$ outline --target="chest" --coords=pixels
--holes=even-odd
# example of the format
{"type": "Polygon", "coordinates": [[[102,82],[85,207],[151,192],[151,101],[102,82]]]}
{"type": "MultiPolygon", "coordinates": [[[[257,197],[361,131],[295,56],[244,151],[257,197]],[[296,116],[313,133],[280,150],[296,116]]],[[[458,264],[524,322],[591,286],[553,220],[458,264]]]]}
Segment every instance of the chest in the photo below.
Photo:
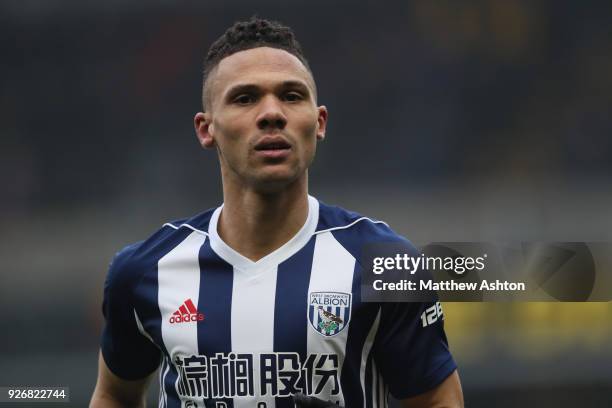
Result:
{"type": "MultiPolygon", "coordinates": [[[[364,309],[371,306],[360,302],[360,281],[355,259],[339,246],[319,245],[320,240],[313,240],[294,255],[278,264],[248,268],[237,267],[223,260],[206,245],[200,245],[197,258],[190,251],[171,253],[162,259],[139,285],[138,316],[144,316],[143,326],[166,355],[180,378],[187,380],[195,373],[205,382],[201,390],[208,389],[209,395],[222,395],[215,390],[223,384],[235,384],[241,377],[246,385],[240,391],[223,395],[262,395],[285,396],[299,389],[327,397],[339,394],[339,376],[350,349],[349,344],[364,338],[362,318],[364,309]]],[[[358,344],[353,350],[362,350],[358,344]]]]}
{"type": "Polygon", "coordinates": [[[143,326],[160,348],[171,357],[179,355],[206,355],[213,356],[217,353],[240,352],[256,353],[279,352],[294,352],[304,357],[310,352],[331,351],[339,354],[343,353],[352,316],[364,306],[359,301],[359,280],[355,273],[354,259],[341,267],[337,261],[312,263],[291,262],[260,270],[242,270],[219,261],[190,263],[186,259],[176,258],[171,262],[159,264],[156,272],[151,270],[150,279],[142,281],[139,293],[148,295],[139,297],[139,316],[144,316],[143,326]]]}

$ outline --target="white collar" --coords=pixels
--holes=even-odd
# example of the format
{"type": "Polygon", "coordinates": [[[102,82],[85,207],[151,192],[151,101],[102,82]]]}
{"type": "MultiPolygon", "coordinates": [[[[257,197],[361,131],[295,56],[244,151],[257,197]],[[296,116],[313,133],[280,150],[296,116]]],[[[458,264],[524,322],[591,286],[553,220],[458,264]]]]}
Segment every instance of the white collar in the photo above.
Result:
{"type": "Polygon", "coordinates": [[[289,258],[306,245],[314,233],[318,224],[319,212],[319,203],[317,199],[309,195],[308,200],[309,207],[308,214],[305,224],[301,228],[292,238],[280,247],[257,261],[253,261],[240,254],[224,242],[218,234],[218,220],[224,204],[214,210],[209,223],[208,232],[211,248],[224,260],[238,269],[253,271],[259,271],[274,267],[289,258]]]}

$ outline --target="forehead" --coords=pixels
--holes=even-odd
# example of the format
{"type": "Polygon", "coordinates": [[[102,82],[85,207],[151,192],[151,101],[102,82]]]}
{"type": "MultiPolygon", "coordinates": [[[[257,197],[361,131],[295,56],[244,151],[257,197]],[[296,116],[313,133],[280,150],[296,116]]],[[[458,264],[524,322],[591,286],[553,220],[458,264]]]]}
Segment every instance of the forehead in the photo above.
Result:
{"type": "Polygon", "coordinates": [[[265,86],[269,84],[291,80],[303,81],[313,92],[314,82],[309,71],[297,57],[286,51],[279,49],[267,47],[259,47],[235,53],[221,60],[213,73],[211,84],[211,95],[215,96],[222,95],[234,85],[246,83],[265,86]]]}

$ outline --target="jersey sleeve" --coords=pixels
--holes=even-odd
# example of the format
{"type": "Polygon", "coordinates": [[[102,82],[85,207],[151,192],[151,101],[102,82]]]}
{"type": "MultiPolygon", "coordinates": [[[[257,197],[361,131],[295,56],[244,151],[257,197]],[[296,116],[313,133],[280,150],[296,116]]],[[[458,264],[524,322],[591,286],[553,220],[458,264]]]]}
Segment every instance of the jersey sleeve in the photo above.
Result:
{"type": "Polygon", "coordinates": [[[443,327],[443,316],[440,302],[410,303],[383,303],[381,307],[380,324],[373,348],[374,358],[391,393],[396,399],[403,399],[418,395],[434,388],[454,372],[457,367],[448,348],[448,343],[443,327]]]}
{"type": "Polygon", "coordinates": [[[139,277],[138,268],[129,262],[130,252],[129,247],[116,255],[110,266],[104,286],[103,313],[105,321],[101,342],[101,350],[104,360],[111,371],[118,376],[127,380],[134,380],[146,377],[158,368],[161,357],[161,351],[139,329],[134,306],[134,287],[139,277]]]}

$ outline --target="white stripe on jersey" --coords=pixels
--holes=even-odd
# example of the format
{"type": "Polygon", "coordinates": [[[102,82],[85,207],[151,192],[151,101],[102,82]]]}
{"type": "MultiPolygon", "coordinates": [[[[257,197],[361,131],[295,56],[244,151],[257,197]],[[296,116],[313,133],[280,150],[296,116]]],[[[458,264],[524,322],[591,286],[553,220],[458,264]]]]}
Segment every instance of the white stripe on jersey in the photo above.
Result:
{"type": "Polygon", "coordinates": [[[363,346],[361,358],[360,374],[360,378],[361,386],[363,393],[363,398],[364,408],[367,407],[366,400],[365,374],[367,363],[374,340],[379,326],[381,312],[379,308],[379,310],[375,320],[368,334],[363,346]]]}
{"type": "MultiPolygon", "coordinates": [[[[331,232],[326,232],[316,236],[308,294],[315,292],[341,292],[352,294],[352,288],[355,265],[355,259],[334,237],[331,232]],[[329,269],[332,264],[334,269],[329,269]]],[[[307,335],[307,354],[320,354],[334,353],[338,355],[338,372],[342,373],[343,358],[345,351],[349,327],[345,327],[341,332],[334,336],[326,337],[318,333],[308,322],[307,335]]],[[[323,394],[331,394],[331,381],[323,389],[323,394]]],[[[341,388],[338,398],[340,405],[344,406],[344,397],[341,388]]],[[[317,324],[319,314],[315,312],[315,325],[317,324]]],[[[350,325],[350,320],[346,326],[350,325]]]]}
{"type": "MultiPolygon", "coordinates": [[[[172,324],[169,320],[172,315],[187,299],[191,299],[194,305],[198,305],[200,286],[200,275],[199,252],[206,239],[206,235],[194,231],[189,235],[178,245],[158,261],[158,303],[161,314],[161,331],[164,344],[170,358],[169,364],[173,364],[174,358],[177,354],[185,356],[198,355],[198,345],[197,322],[177,323],[172,324]]],[[[180,378],[180,375],[175,384],[175,389],[180,378]]]]}
{"type": "Polygon", "coordinates": [[[157,346],[151,337],[145,330],[138,315],[136,311],[136,309],[133,309],[135,319],[139,332],[149,340],[155,345],[157,346]]]}
{"type": "Polygon", "coordinates": [[[372,387],[371,391],[372,405],[373,408],[380,408],[380,406],[378,402],[378,379],[375,361],[372,358],[371,363],[372,387]]]}
{"type": "Polygon", "coordinates": [[[388,408],[389,392],[389,388],[387,384],[385,384],[384,395],[385,393],[385,408],[388,408]]]}
{"type": "MultiPolygon", "coordinates": [[[[271,353],[274,349],[274,323],[277,275],[278,267],[258,273],[234,268],[232,294],[231,325],[232,351],[250,353],[271,353]]],[[[255,403],[261,401],[265,402],[267,407],[275,407],[275,400],[274,396],[253,398],[235,397],[233,403],[234,408],[253,408],[255,403]]],[[[259,383],[260,361],[256,357],[253,362],[253,382],[257,388],[259,383]]]]}
{"type": "Polygon", "coordinates": [[[385,387],[384,380],[380,371],[377,371],[379,386],[379,394],[380,408],[384,408],[386,401],[385,387]]]}
{"type": "Polygon", "coordinates": [[[378,370],[374,359],[372,359],[371,367],[372,371],[372,406],[375,408],[384,408],[386,405],[386,400],[385,387],[383,379],[381,374],[378,370]]]}
{"type": "MultiPolygon", "coordinates": [[[[315,234],[319,234],[338,230],[347,229],[351,227],[359,222],[367,220],[375,224],[382,224],[388,227],[390,226],[386,223],[386,222],[378,220],[374,220],[368,217],[361,217],[357,219],[346,225],[342,226],[333,227],[322,230],[316,231],[315,234]]],[[[170,224],[167,224],[175,228],[177,228],[170,224]]]]}

